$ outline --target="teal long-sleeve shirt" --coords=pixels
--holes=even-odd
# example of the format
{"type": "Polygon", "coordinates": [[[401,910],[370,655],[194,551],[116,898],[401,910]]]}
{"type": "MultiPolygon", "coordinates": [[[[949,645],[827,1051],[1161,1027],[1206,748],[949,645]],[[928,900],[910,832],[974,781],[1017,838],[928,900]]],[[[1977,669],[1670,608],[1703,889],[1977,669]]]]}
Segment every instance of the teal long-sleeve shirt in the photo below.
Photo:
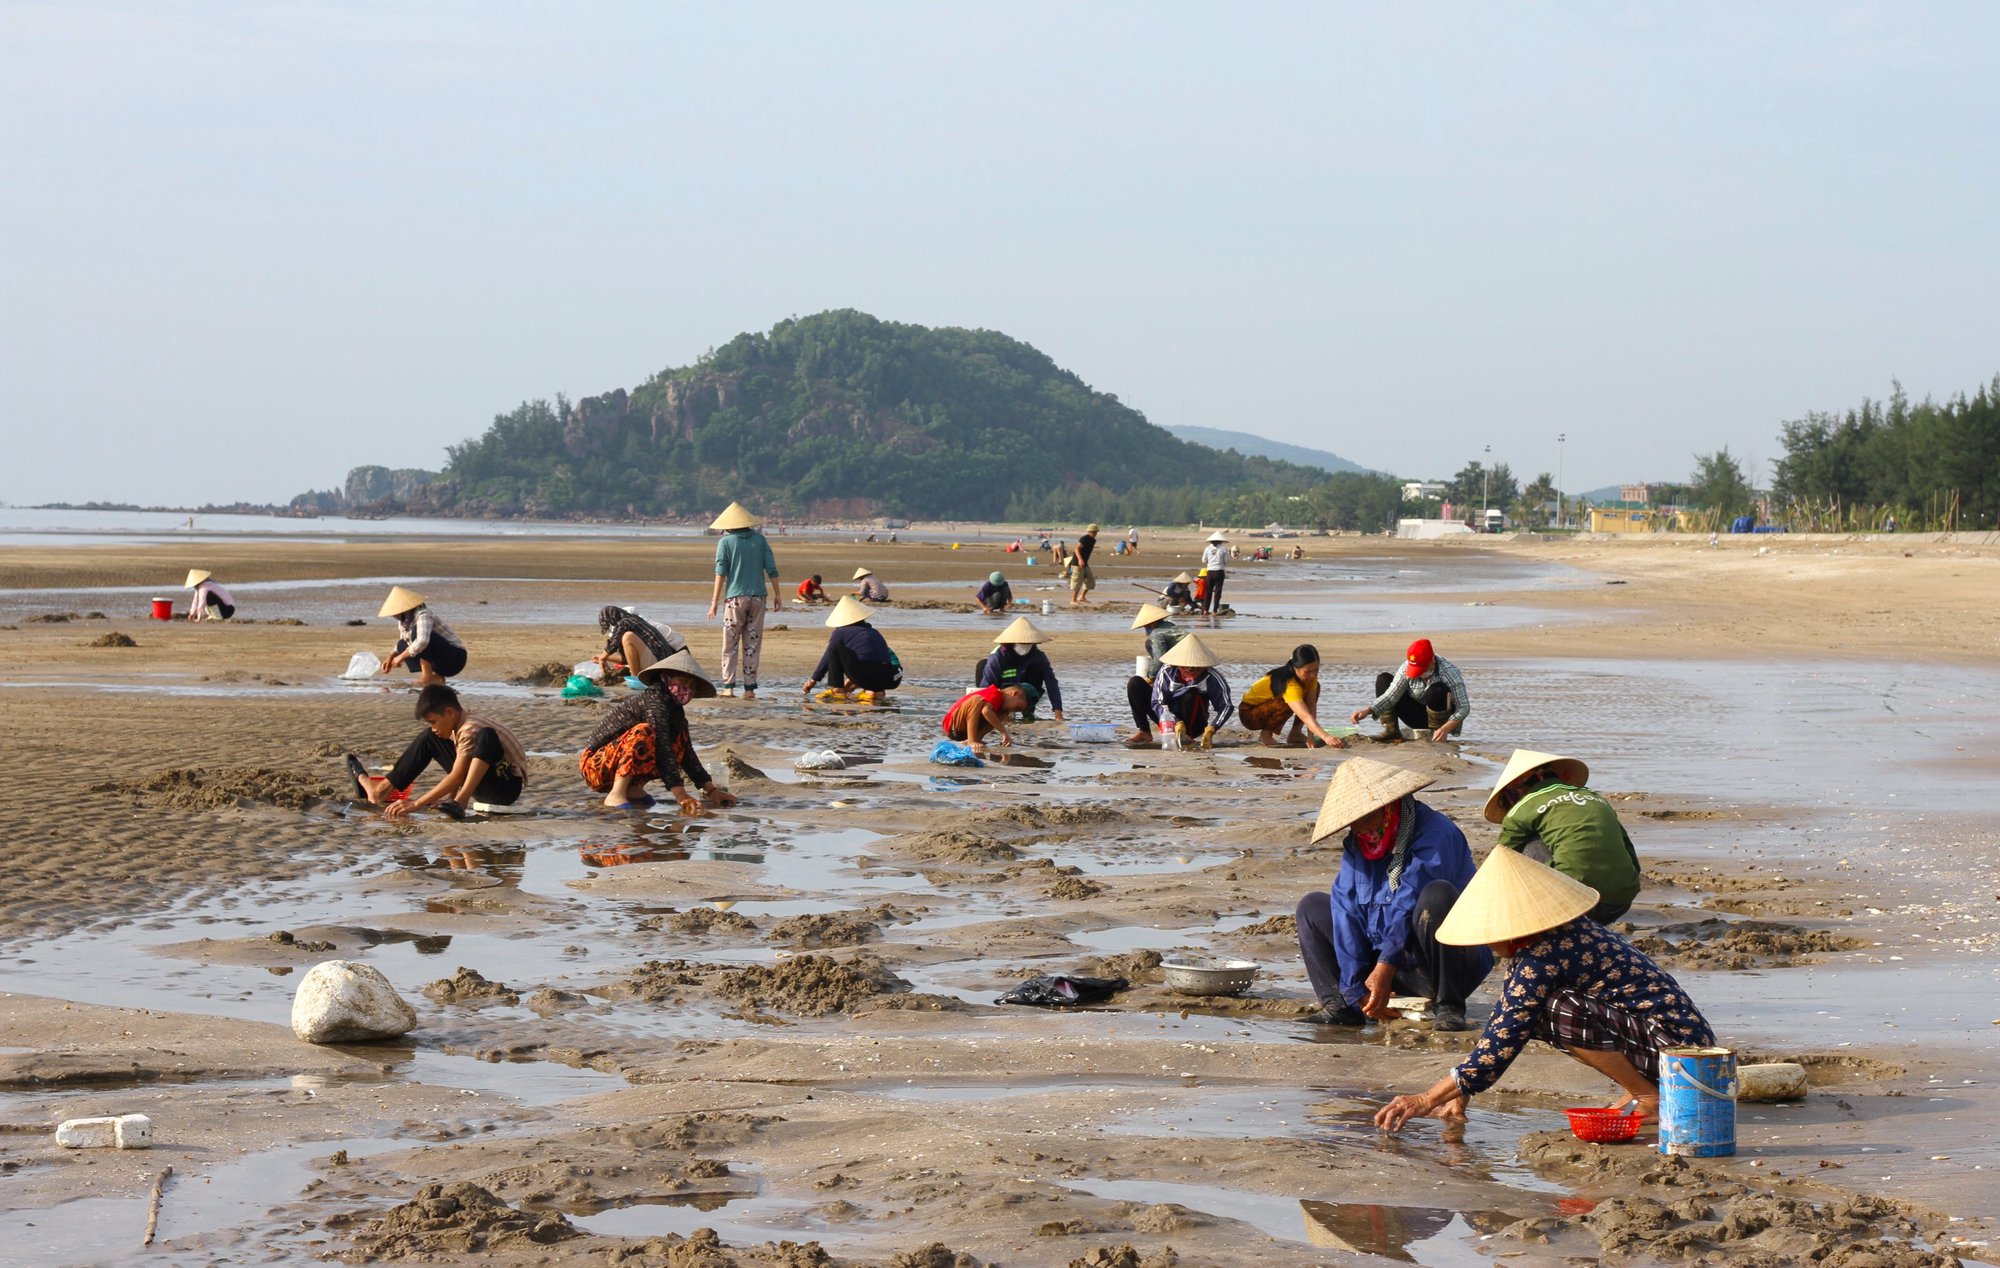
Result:
{"type": "Polygon", "coordinates": [[[717,543],[715,562],[716,574],[726,579],[724,598],[761,597],[766,593],[766,578],[775,581],[779,575],[774,555],[768,541],[762,533],[752,529],[727,531],[717,543]]]}

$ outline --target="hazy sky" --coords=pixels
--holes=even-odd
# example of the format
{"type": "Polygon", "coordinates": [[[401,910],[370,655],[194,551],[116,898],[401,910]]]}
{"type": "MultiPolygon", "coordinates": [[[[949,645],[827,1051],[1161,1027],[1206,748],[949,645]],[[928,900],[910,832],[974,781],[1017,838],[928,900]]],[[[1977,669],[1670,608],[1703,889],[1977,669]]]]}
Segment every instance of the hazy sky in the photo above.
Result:
{"type": "Polygon", "coordinates": [[[1781,419],[1885,394],[1896,377],[1914,397],[1970,390],[1999,372],[2000,5],[1865,4],[768,4],[0,2],[0,500],[281,500],[365,462],[426,466],[525,398],[626,387],[744,331],[833,306],[911,322],[991,327],[1026,340],[1159,422],[1258,431],[1409,475],[1447,474],[1487,446],[1522,474],[1553,467],[1565,431],[1567,488],[1687,473],[1692,453],[1721,445],[1768,462],[1781,419]]]}

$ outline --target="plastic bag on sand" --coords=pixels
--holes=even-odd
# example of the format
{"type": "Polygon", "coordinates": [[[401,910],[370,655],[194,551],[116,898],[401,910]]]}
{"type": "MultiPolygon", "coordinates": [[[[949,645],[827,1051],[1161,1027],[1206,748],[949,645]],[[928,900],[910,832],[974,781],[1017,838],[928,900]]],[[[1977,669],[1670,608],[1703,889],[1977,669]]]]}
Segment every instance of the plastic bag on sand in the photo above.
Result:
{"type": "Polygon", "coordinates": [[[983,764],[981,760],[968,745],[950,740],[941,740],[934,748],[929,759],[934,764],[965,767],[977,767],[983,764]]]}
{"type": "Polygon", "coordinates": [[[1045,975],[1028,979],[997,999],[996,1003],[1052,1007],[1082,1005],[1102,1002],[1130,986],[1126,978],[1101,978],[1067,975],[1045,975]]]}
{"type": "Polygon", "coordinates": [[[804,770],[830,770],[845,769],[847,764],[845,760],[838,752],[831,750],[824,750],[806,753],[795,759],[794,768],[804,770]]]}
{"type": "Polygon", "coordinates": [[[576,664],[572,670],[572,677],[580,677],[594,682],[602,680],[603,674],[602,666],[596,661],[587,660],[576,664]]]}
{"type": "Polygon", "coordinates": [[[594,682],[579,675],[572,675],[560,693],[564,699],[600,697],[604,695],[603,689],[594,682]]]}
{"type": "Polygon", "coordinates": [[[344,679],[366,679],[380,673],[382,661],[374,653],[366,651],[353,653],[346,670],[339,676],[344,679]]]}

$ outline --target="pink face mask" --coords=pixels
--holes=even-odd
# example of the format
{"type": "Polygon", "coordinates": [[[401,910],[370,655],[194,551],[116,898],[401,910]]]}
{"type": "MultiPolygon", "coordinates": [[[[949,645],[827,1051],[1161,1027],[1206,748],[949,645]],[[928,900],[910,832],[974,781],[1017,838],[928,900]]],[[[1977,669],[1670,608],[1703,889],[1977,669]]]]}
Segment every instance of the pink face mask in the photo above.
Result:
{"type": "Polygon", "coordinates": [[[669,676],[664,683],[664,689],[674,700],[683,705],[689,703],[693,696],[693,687],[686,679],[675,676],[669,676]]]}

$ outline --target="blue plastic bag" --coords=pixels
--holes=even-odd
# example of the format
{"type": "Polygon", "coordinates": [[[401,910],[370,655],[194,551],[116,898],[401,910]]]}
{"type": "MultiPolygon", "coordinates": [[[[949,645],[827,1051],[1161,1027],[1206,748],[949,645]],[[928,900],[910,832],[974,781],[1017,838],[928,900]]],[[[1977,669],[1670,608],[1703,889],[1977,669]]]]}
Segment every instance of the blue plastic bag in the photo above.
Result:
{"type": "Polygon", "coordinates": [[[947,739],[939,741],[932,751],[929,760],[935,764],[964,767],[978,767],[984,764],[968,745],[947,739]]]}

